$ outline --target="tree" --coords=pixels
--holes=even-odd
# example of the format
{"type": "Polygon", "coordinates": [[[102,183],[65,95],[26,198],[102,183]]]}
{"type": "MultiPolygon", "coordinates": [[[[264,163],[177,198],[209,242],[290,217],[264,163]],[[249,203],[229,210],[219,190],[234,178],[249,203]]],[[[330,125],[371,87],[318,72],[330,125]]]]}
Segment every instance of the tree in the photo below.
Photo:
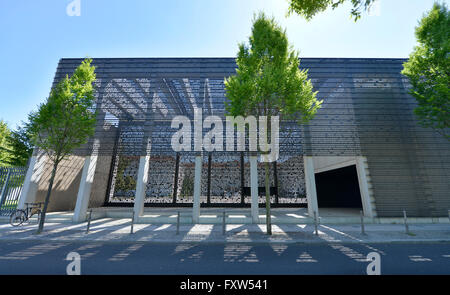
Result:
{"type": "Polygon", "coordinates": [[[26,166],[31,155],[33,151],[33,146],[31,140],[31,134],[29,129],[26,124],[27,123],[22,123],[22,126],[18,126],[16,130],[11,131],[11,132],[7,139],[12,150],[11,159],[11,164],[14,166],[26,166]]]}
{"type": "Polygon", "coordinates": [[[0,166],[26,166],[29,158],[31,156],[33,148],[32,149],[31,137],[30,133],[26,125],[20,126],[15,130],[10,130],[6,123],[2,120],[0,120],[0,166]]]}
{"type": "Polygon", "coordinates": [[[95,67],[91,65],[91,59],[85,59],[69,79],[68,75],[59,82],[51,92],[45,103],[41,104],[36,112],[33,112],[29,115],[30,129],[35,146],[45,152],[52,163],[53,167],[41,217],[37,233],[41,233],[43,229],[46,214],[55,176],[59,163],[75,149],[83,144],[87,143],[88,138],[94,135],[96,119],[96,115],[93,111],[94,103],[94,88],[93,83],[96,78],[95,71],[95,67]]]}
{"type": "Polygon", "coordinates": [[[416,28],[415,33],[418,43],[411,54],[408,61],[404,63],[403,75],[407,76],[411,84],[410,94],[415,98],[418,104],[414,111],[422,126],[432,128],[449,140],[450,140],[450,90],[449,92],[450,81],[449,77],[450,71],[450,21],[448,9],[444,4],[435,3],[431,11],[422,18],[416,28]]]}
{"type": "Polygon", "coordinates": [[[11,155],[13,151],[8,140],[11,134],[11,132],[7,124],[2,120],[0,120],[0,166],[10,166],[11,164],[11,155]]]}
{"type": "MultiPolygon", "coordinates": [[[[271,116],[282,116],[287,119],[294,119],[301,123],[306,123],[313,117],[322,104],[316,98],[317,92],[313,92],[312,82],[308,79],[307,70],[299,70],[300,61],[298,54],[289,44],[285,31],[277,24],[273,18],[268,18],[261,12],[253,21],[252,33],[249,39],[249,44],[239,43],[239,50],[236,61],[238,67],[235,75],[231,76],[225,80],[225,86],[227,99],[226,104],[227,113],[233,116],[247,116],[251,115],[258,116],[266,116],[269,123],[267,127],[268,138],[271,138],[271,116]]],[[[269,172],[269,164],[266,160],[265,168],[266,213],[267,233],[271,234],[269,172]]]]}
{"type": "Polygon", "coordinates": [[[308,21],[312,19],[316,14],[324,11],[330,7],[334,9],[338,7],[346,2],[351,2],[352,6],[351,12],[350,16],[356,21],[361,17],[361,12],[366,10],[370,10],[371,6],[376,0],[289,0],[289,7],[288,14],[296,13],[302,16],[308,20],[308,21]]]}

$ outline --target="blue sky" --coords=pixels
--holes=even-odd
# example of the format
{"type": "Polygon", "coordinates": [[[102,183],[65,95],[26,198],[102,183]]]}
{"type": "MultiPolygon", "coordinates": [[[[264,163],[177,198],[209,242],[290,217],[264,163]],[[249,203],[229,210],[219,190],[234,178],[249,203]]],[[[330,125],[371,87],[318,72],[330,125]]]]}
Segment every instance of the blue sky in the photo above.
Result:
{"type": "Polygon", "coordinates": [[[250,33],[253,14],[262,10],[275,18],[286,29],[291,44],[300,51],[300,57],[407,57],[415,44],[414,28],[422,15],[432,7],[433,0],[380,0],[378,8],[371,16],[366,14],[356,23],[349,19],[350,6],[346,6],[320,14],[309,22],[296,15],[286,17],[288,0],[81,0],[81,16],[70,16],[66,12],[66,8],[73,0],[0,0],[0,55],[3,59],[0,68],[0,118],[6,121],[11,128],[27,118],[27,114],[47,98],[59,58],[65,57],[234,57],[237,51],[237,44],[247,39],[250,33]]]}

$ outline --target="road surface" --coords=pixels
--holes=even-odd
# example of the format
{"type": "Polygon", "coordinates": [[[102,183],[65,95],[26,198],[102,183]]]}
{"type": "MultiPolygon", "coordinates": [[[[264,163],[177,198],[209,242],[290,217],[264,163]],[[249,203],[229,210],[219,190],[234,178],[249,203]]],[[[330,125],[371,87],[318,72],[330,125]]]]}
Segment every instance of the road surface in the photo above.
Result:
{"type": "Polygon", "coordinates": [[[223,274],[247,274],[251,275],[274,274],[366,274],[368,264],[367,255],[371,252],[379,252],[381,274],[450,274],[450,243],[415,243],[339,244],[281,244],[277,245],[265,244],[167,244],[131,242],[127,243],[71,242],[13,241],[0,241],[0,274],[66,274],[67,265],[71,262],[65,259],[70,252],[78,252],[81,258],[80,265],[81,274],[223,274]]]}

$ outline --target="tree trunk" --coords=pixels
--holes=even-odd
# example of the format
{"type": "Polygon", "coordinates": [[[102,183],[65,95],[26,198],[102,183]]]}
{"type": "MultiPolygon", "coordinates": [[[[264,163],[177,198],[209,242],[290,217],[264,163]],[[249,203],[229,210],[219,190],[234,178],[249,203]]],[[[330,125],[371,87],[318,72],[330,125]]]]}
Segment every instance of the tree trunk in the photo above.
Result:
{"type": "Polygon", "coordinates": [[[271,224],[270,205],[270,193],[269,174],[269,162],[266,161],[265,164],[265,184],[266,204],[266,220],[267,234],[270,235],[272,234],[271,224]]]}
{"type": "Polygon", "coordinates": [[[44,226],[45,218],[49,202],[50,197],[57,168],[58,164],[59,163],[54,163],[53,169],[50,180],[46,197],[45,199],[44,206],[42,211],[38,229],[36,233],[36,234],[40,234],[42,231],[44,226]]]}

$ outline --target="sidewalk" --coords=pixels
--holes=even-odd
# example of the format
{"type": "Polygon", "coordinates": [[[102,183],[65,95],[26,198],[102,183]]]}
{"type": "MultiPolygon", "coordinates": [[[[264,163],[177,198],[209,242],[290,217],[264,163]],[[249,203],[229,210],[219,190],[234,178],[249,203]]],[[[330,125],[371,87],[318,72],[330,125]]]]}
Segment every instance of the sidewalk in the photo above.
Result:
{"type": "Polygon", "coordinates": [[[314,234],[315,228],[312,224],[280,224],[272,226],[273,236],[266,235],[266,226],[262,224],[227,224],[225,234],[223,234],[223,226],[218,224],[184,224],[180,225],[178,235],[176,224],[134,224],[134,233],[130,235],[131,225],[129,219],[121,219],[103,218],[91,221],[89,233],[86,234],[87,223],[72,224],[64,223],[46,223],[44,232],[39,235],[34,235],[38,225],[33,224],[16,227],[6,224],[0,224],[0,241],[18,241],[32,240],[58,242],[71,242],[75,241],[88,242],[135,242],[178,243],[184,242],[193,243],[326,243],[388,243],[411,242],[450,242],[450,224],[415,224],[409,225],[410,234],[405,234],[405,226],[400,224],[369,224],[365,226],[366,235],[361,234],[361,228],[359,224],[347,224],[343,225],[323,224],[318,226],[318,235],[314,234]]]}

